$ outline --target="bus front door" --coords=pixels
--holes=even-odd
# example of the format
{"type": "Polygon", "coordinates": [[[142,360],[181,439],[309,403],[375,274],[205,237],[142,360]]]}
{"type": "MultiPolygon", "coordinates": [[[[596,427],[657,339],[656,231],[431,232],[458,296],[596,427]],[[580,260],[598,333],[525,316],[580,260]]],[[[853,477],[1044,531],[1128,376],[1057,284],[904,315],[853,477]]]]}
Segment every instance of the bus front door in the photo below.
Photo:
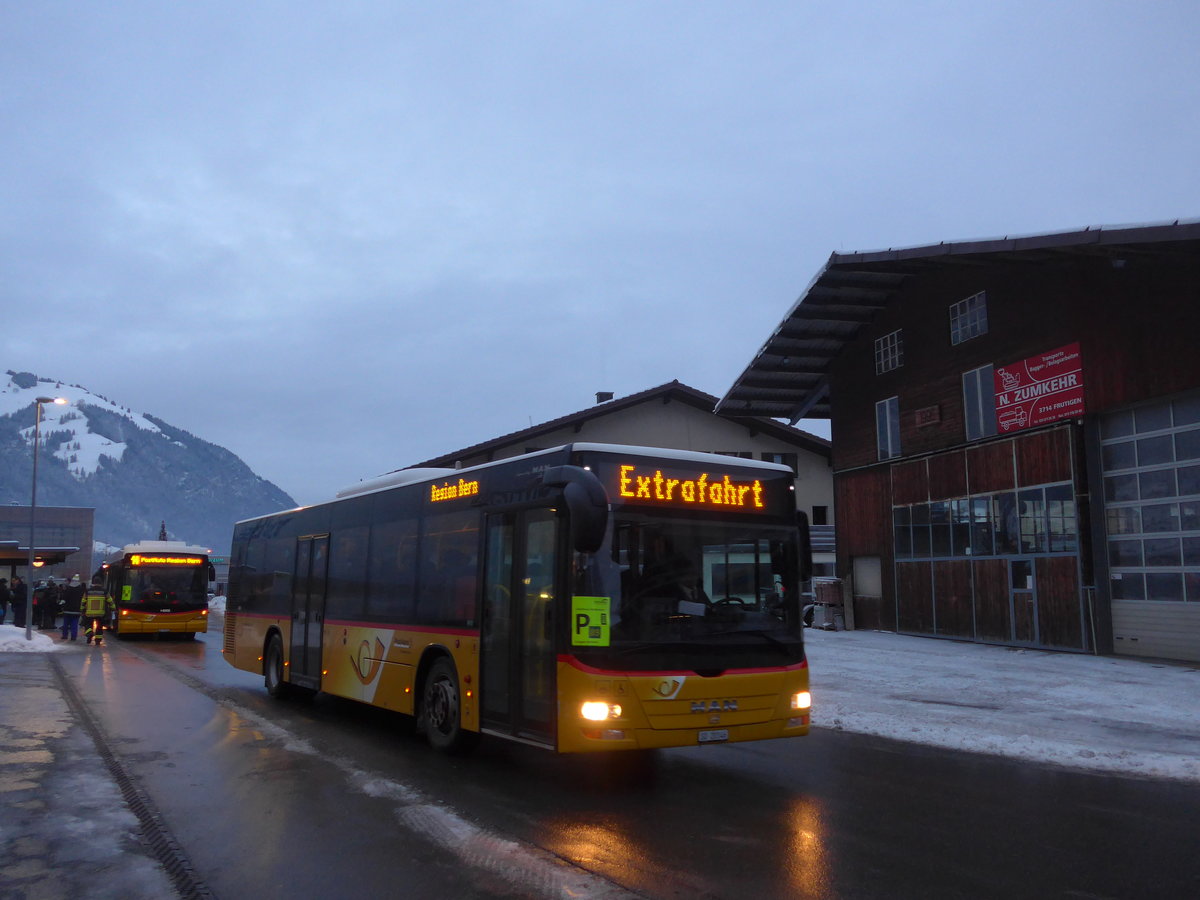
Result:
{"type": "Polygon", "coordinates": [[[320,688],[323,624],[325,613],[329,535],[303,537],[298,539],[292,597],[292,620],[289,682],[316,690],[320,688]]]}
{"type": "Polygon", "coordinates": [[[487,524],[481,671],[481,711],[484,729],[552,746],[555,740],[556,702],[554,635],[555,573],[557,569],[558,521],[552,509],[530,509],[488,515],[487,524]]]}

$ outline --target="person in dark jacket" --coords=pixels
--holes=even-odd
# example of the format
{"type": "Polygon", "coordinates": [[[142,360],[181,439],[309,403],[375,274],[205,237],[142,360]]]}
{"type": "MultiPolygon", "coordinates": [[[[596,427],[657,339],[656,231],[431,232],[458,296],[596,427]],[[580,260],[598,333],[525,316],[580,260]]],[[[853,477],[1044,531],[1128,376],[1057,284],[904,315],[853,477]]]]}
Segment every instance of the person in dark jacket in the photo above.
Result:
{"type": "Polygon", "coordinates": [[[35,629],[39,629],[41,625],[42,609],[43,600],[47,589],[44,581],[39,580],[34,582],[31,587],[32,595],[31,611],[32,615],[31,626],[35,629]]]}
{"type": "Polygon", "coordinates": [[[86,590],[78,575],[74,575],[63,591],[63,620],[61,628],[61,637],[63,641],[69,640],[76,641],[78,636],[79,623],[82,612],[83,602],[86,590]]]}
{"type": "Polygon", "coordinates": [[[20,576],[14,576],[11,588],[11,603],[13,611],[13,625],[23,629],[26,625],[27,586],[20,576]]]}
{"type": "Polygon", "coordinates": [[[37,626],[42,630],[51,630],[56,629],[61,595],[61,585],[52,578],[49,578],[42,599],[40,610],[40,618],[37,626]]]}
{"type": "Polygon", "coordinates": [[[9,603],[11,599],[11,593],[9,588],[7,579],[0,577],[0,625],[4,624],[9,603]]]}

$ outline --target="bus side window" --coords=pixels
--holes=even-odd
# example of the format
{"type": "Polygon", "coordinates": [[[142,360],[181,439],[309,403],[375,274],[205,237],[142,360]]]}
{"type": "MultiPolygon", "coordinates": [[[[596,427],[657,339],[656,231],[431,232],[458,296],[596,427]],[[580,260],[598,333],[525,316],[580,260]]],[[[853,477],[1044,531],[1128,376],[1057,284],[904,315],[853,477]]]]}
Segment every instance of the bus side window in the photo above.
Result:
{"type": "Polygon", "coordinates": [[[364,577],[367,567],[369,540],[369,525],[358,525],[344,528],[334,534],[330,551],[329,566],[328,617],[355,618],[361,616],[363,610],[366,582],[364,577]]]}
{"type": "Polygon", "coordinates": [[[466,624],[473,620],[474,614],[476,576],[473,565],[467,555],[457,548],[451,547],[446,552],[440,562],[439,568],[443,571],[442,579],[449,603],[447,613],[455,624],[466,624]]]}
{"type": "Polygon", "coordinates": [[[418,582],[419,594],[416,613],[417,621],[423,624],[464,625],[475,618],[477,574],[478,511],[463,510],[427,517],[421,539],[421,556],[418,582]]]}
{"type": "Polygon", "coordinates": [[[416,526],[416,519],[399,519],[373,525],[370,536],[366,609],[370,616],[403,619],[413,615],[417,543],[410,533],[416,526]]]}

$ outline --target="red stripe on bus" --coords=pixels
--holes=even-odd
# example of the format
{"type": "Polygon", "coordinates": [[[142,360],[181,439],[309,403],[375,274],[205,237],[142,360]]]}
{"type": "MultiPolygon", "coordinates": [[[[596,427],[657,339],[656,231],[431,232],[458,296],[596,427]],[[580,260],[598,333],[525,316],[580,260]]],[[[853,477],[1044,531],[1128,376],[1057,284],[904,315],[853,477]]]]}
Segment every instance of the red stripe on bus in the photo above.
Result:
{"type": "MultiPolygon", "coordinates": [[[[691,675],[695,674],[694,670],[664,670],[656,669],[647,671],[629,670],[630,671],[601,669],[584,664],[574,657],[567,654],[559,654],[557,658],[558,662],[565,663],[587,674],[626,677],[637,677],[691,675]]],[[[784,672],[808,668],[806,659],[795,665],[723,670],[723,674],[752,674],[770,672],[784,672]]]]}

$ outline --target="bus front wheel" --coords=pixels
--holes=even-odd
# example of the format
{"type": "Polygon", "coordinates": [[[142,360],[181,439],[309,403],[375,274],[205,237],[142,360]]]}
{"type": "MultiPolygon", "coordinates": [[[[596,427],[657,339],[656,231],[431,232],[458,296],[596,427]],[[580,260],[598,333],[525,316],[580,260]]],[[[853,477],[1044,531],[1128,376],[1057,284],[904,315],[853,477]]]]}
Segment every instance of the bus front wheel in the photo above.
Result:
{"type": "Polygon", "coordinates": [[[424,683],[420,716],[427,740],[434,749],[447,753],[458,753],[470,748],[476,735],[462,729],[460,692],[456,670],[452,662],[444,657],[434,662],[424,683]]]}
{"type": "Polygon", "coordinates": [[[267,692],[272,698],[282,698],[287,694],[289,685],[284,679],[284,658],[282,641],[277,633],[271,637],[265,654],[264,681],[267,692]]]}

